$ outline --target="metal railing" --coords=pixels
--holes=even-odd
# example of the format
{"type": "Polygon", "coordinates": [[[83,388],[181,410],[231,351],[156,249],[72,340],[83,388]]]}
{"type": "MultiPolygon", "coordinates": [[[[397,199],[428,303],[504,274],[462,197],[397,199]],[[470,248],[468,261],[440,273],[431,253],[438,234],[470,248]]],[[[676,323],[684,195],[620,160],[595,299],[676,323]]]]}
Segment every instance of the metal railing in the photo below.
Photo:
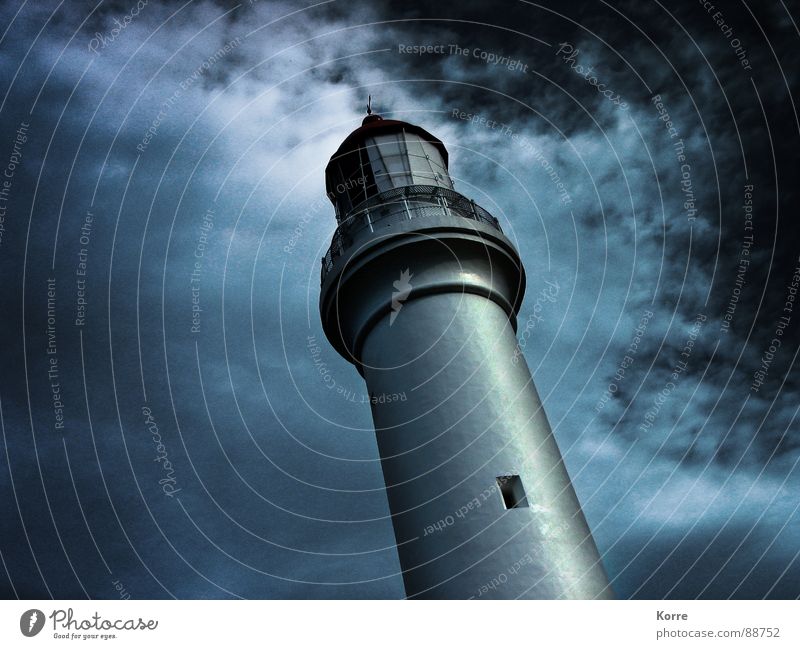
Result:
{"type": "Polygon", "coordinates": [[[360,204],[337,228],[333,236],[331,245],[321,261],[321,280],[331,270],[335,261],[352,242],[356,234],[365,230],[375,231],[376,227],[384,220],[413,220],[445,213],[489,224],[502,232],[498,220],[479,205],[455,191],[436,186],[422,185],[410,185],[383,192],[360,204]]]}

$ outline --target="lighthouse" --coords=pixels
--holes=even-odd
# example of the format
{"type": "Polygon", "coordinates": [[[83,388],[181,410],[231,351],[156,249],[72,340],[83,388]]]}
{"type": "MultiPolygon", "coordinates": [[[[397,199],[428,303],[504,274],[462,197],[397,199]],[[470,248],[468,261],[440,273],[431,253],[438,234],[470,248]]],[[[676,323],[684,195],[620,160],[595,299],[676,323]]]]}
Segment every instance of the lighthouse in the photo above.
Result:
{"type": "Polygon", "coordinates": [[[529,371],[516,341],[516,321],[527,281],[519,255],[494,216],[455,189],[448,171],[448,153],[442,142],[420,126],[368,113],[361,126],[347,136],[326,166],[326,187],[338,224],[322,263],[320,309],[323,328],[333,348],[356,367],[366,384],[407,598],[431,599],[589,599],[613,597],[606,574],[529,371]]]}

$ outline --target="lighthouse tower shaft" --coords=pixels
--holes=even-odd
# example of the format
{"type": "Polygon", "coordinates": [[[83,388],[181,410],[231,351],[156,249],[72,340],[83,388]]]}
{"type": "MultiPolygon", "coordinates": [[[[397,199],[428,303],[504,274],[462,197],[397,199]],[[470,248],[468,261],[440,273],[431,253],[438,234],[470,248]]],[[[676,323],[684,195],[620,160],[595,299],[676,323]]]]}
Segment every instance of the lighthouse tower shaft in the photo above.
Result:
{"type": "Polygon", "coordinates": [[[367,385],[407,597],[461,599],[560,598],[587,599],[612,597],[608,581],[527,366],[515,339],[516,318],[524,292],[525,276],[519,256],[493,216],[454,190],[447,169],[448,153],[440,141],[417,126],[372,115],[345,140],[326,168],[327,187],[340,224],[322,264],[321,315],[326,335],[336,350],[357,367],[367,385]]]}

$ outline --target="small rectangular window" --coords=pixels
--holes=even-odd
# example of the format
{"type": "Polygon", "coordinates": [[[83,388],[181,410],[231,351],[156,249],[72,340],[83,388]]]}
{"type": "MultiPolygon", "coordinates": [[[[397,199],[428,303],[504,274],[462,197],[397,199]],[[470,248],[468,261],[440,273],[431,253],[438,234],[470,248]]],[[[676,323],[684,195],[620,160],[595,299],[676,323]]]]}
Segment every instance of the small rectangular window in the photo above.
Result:
{"type": "Polygon", "coordinates": [[[529,506],[522,482],[519,475],[505,475],[496,478],[497,484],[501,494],[505,508],[509,509],[529,506]]]}

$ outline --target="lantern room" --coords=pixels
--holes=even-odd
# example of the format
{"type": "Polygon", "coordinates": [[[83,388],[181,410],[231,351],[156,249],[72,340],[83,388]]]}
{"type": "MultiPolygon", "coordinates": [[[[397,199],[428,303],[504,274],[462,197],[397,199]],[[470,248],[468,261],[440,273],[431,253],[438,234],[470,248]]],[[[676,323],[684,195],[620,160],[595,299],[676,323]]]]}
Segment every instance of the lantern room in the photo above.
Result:
{"type": "Polygon", "coordinates": [[[420,127],[402,121],[385,119],[375,114],[369,114],[364,119],[361,126],[350,134],[331,158],[326,168],[326,191],[336,210],[337,221],[342,222],[356,208],[364,202],[383,192],[408,185],[424,185],[452,189],[453,184],[448,172],[448,154],[442,142],[420,127]]]}

